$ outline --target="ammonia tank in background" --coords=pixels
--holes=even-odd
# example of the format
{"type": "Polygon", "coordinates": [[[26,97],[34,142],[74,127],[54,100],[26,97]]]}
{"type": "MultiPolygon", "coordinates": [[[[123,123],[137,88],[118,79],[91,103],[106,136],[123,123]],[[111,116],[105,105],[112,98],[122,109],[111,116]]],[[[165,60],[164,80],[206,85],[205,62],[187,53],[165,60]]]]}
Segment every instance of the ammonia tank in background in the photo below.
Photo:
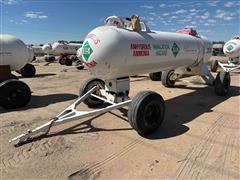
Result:
{"type": "Polygon", "coordinates": [[[223,46],[223,51],[226,56],[231,58],[240,57],[240,35],[238,36],[236,36],[232,39],[225,43],[224,48],[223,46]]]}
{"type": "Polygon", "coordinates": [[[28,66],[26,72],[26,65],[32,60],[33,56],[33,51],[29,48],[19,39],[11,35],[7,35],[1,34],[0,37],[0,106],[1,106],[7,109],[19,108],[24,106],[30,101],[31,95],[31,91],[27,84],[23,82],[18,80],[17,77],[11,74],[11,71],[18,71],[21,73],[23,72],[29,75],[28,72],[29,68],[28,66]]]}
{"type": "Polygon", "coordinates": [[[12,71],[13,70],[14,71],[19,70],[24,67],[27,63],[31,61],[33,57],[33,53],[32,50],[27,47],[24,42],[17,38],[11,35],[0,34],[0,50],[1,54],[0,59],[0,65],[9,65],[12,71]]]}

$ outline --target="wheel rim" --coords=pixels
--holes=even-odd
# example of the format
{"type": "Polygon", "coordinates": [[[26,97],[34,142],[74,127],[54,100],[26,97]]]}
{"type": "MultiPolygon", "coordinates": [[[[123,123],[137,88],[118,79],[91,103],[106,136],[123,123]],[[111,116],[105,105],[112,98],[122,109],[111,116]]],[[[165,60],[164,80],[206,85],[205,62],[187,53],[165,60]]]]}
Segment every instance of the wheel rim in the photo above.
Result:
{"type": "Polygon", "coordinates": [[[17,90],[13,90],[9,91],[8,95],[7,96],[7,100],[11,102],[15,102],[22,97],[23,93],[20,89],[15,89],[17,90]]]}
{"type": "Polygon", "coordinates": [[[151,105],[150,103],[147,107],[146,105],[145,113],[144,122],[145,120],[145,125],[148,127],[155,127],[157,124],[158,119],[161,114],[161,111],[158,105],[153,103],[151,105]]]}

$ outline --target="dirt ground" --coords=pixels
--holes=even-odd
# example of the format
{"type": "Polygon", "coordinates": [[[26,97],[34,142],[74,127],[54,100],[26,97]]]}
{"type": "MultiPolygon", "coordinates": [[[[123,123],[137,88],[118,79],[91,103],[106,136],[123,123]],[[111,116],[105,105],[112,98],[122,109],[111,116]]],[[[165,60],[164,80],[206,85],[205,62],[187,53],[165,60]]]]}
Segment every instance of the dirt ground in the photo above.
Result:
{"type": "Polygon", "coordinates": [[[14,147],[8,140],[42,124],[58,114],[78,97],[79,89],[82,82],[91,76],[87,70],[72,69],[67,72],[60,72],[67,66],[62,66],[57,63],[46,66],[42,63],[35,63],[37,70],[37,75],[33,78],[20,78],[32,88],[32,100],[26,107],[12,111],[0,109],[0,153],[1,179],[240,179],[239,125],[240,115],[240,77],[239,73],[231,73],[231,86],[229,95],[222,97],[216,96],[213,88],[200,83],[197,77],[184,78],[182,82],[177,82],[175,88],[168,89],[162,86],[161,82],[152,82],[146,74],[131,79],[131,85],[130,98],[142,90],[150,90],[155,91],[162,95],[166,102],[166,115],[162,126],[153,134],[143,138],[134,131],[127,121],[127,109],[115,110],[97,117],[89,118],[61,125],[52,129],[49,135],[18,147],[14,147]]]}

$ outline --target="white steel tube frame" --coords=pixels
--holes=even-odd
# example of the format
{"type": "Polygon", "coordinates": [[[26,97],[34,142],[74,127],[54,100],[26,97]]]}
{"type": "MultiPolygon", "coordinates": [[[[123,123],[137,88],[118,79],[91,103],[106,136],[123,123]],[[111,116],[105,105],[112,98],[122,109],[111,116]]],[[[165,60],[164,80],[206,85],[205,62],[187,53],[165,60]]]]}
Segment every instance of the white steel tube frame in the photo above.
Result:
{"type": "Polygon", "coordinates": [[[85,94],[81,97],[80,97],[72,104],[54,118],[50,119],[50,121],[32,130],[28,130],[26,134],[22,134],[8,141],[10,142],[17,141],[16,145],[19,144],[26,142],[28,139],[41,132],[44,132],[46,135],[52,127],[72,121],[74,121],[88,117],[96,116],[110,111],[114,109],[117,109],[122,107],[127,106],[131,103],[132,100],[127,100],[123,102],[117,103],[112,102],[96,95],[92,93],[99,87],[95,86],[85,94]],[[80,111],[76,110],[76,107],[87,98],[90,96],[92,96],[110,104],[109,106],[95,110],[87,111],[80,111]]]}

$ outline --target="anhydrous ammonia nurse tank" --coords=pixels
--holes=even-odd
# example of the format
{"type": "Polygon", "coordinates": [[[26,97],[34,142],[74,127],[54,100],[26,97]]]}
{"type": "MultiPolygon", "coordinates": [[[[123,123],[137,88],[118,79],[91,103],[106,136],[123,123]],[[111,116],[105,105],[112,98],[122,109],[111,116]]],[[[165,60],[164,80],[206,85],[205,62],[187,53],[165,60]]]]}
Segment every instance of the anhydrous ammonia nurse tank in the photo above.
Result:
{"type": "Polygon", "coordinates": [[[11,35],[0,34],[0,41],[1,51],[6,53],[1,55],[0,61],[0,65],[9,65],[12,71],[16,71],[22,75],[24,77],[32,77],[35,75],[36,71],[34,66],[30,64],[29,64],[32,60],[34,56],[33,50],[31,48],[27,47],[25,43],[19,39],[11,35]]]}
{"type": "Polygon", "coordinates": [[[0,46],[1,52],[0,61],[0,65],[9,65],[12,71],[20,70],[22,68],[29,62],[31,61],[33,56],[33,52],[26,46],[24,42],[17,38],[11,35],[7,35],[1,34],[0,37],[0,46]]]}
{"type": "Polygon", "coordinates": [[[207,61],[211,56],[212,45],[211,42],[194,34],[191,35],[185,34],[184,30],[177,33],[153,31],[151,31],[147,28],[140,32],[135,32],[131,30],[114,26],[103,26],[95,29],[89,33],[83,44],[82,53],[82,58],[84,62],[89,68],[94,75],[103,79],[110,79],[146,73],[161,71],[169,69],[174,69],[178,67],[194,65],[202,61],[207,61]]]}
{"type": "Polygon", "coordinates": [[[0,106],[4,107],[9,109],[22,107],[26,105],[29,101],[31,97],[31,92],[29,87],[23,82],[16,79],[16,77],[11,74],[11,71],[16,71],[20,70],[32,59],[33,55],[33,53],[31,49],[27,48],[27,46],[19,39],[11,35],[5,35],[1,34],[0,37],[0,106]]]}
{"type": "Polygon", "coordinates": [[[73,62],[76,58],[77,50],[82,47],[82,44],[80,43],[70,43],[66,41],[57,41],[59,42],[55,42],[52,44],[47,44],[42,47],[42,50],[48,55],[45,57],[46,61],[53,61],[56,59],[52,56],[60,56],[59,61],[59,63],[63,65],[63,64],[68,65],[72,65],[72,60],[73,62]],[[72,56],[73,55],[75,56],[72,56]]]}
{"type": "Polygon", "coordinates": [[[240,35],[239,35],[237,36],[236,36],[232,39],[225,43],[224,48],[223,46],[223,51],[226,56],[232,58],[240,57],[240,35]]]}

